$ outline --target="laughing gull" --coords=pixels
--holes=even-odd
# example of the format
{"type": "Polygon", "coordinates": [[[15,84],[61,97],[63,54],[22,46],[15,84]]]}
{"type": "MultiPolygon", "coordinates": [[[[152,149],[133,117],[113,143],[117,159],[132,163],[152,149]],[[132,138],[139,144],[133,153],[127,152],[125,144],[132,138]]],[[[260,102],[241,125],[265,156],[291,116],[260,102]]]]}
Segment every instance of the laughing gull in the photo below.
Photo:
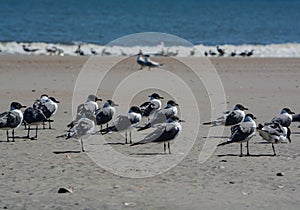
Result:
{"type": "Polygon", "coordinates": [[[217,47],[216,47],[219,54],[219,56],[223,56],[225,54],[225,50],[220,48],[218,45],[217,47]]]}
{"type": "Polygon", "coordinates": [[[181,131],[182,128],[180,122],[184,122],[185,121],[181,120],[176,116],[173,116],[169,118],[166,124],[158,126],[156,130],[149,134],[142,140],[133,144],[129,145],[131,146],[140,145],[138,144],[155,143],[164,143],[164,153],[166,153],[166,144],[167,142],[169,153],[171,155],[170,144],[169,142],[173,140],[178,136],[181,131]]]}
{"type": "Polygon", "coordinates": [[[69,127],[73,127],[77,122],[80,119],[85,115],[85,117],[96,122],[96,117],[95,113],[99,108],[97,101],[102,101],[102,99],[98,98],[96,95],[90,94],[87,98],[86,102],[79,105],[78,104],[76,116],[74,120],[66,126],[69,127]]]}
{"type": "Polygon", "coordinates": [[[102,130],[102,126],[103,124],[107,124],[106,128],[107,127],[108,129],[108,123],[113,117],[116,112],[116,110],[115,106],[118,106],[118,104],[116,104],[111,100],[107,100],[104,104],[102,108],[98,109],[95,113],[97,126],[98,125],[100,125],[100,130],[102,130]]]}
{"type": "Polygon", "coordinates": [[[28,126],[27,129],[28,129],[27,138],[32,139],[37,139],[38,127],[41,124],[47,120],[47,118],[44,114],[42,110],[38,109],[34,109],[33,107],[29,107],[24,111],[23,118],[23,122],[28,126]],[[31,125],[35,125],[36,126],[36,130],[35,137],[30,138],[30,127],[31,125]]]}
{"type": "Polygon", "coordinates": [[[142,52],[141,49],[137,55],[137,62],[140,66],[140,70],[142,70],[145,65],[145,57],[142,52]]]}
{"type": "Polygon", "coordinates": [[[246,55],[247,56],[249,57],[253,55],[254,50],[252,48],[252,50],[247,52],[246,55]]]}
{"type": "Polygon", "coordinates": [[[81,49],[81,44],[79,44],[77,48],[74,52],[76,54],[82,56],[84,55],[84,53],[81,49]]]}
{"type": "Polygon", "coordinates": [[[9,138],[12,138],[13,143],[15,141],[14,130],[20,126],[23,120],[23,114],[20,109],[26,107],[17,102],[12,102],[10,106],[10,111],[6,112],[0,114],[0,130],[6,130],[7,142],[9,142],[9,138]],[[9,137],[9,130],[12,130],[12,137],[9,137]]]}
{"type": "Polygon", "coordinates": [[[249,109],[240,104],[236,104],[232,111],[227,111],[223,113],[224,115],[218,118],[214,121],[208,122],[203,123],[203,125],[219,126],[221,125],[228,126],[232,126],[240,124],[244,120],[245,114],[244,110],[248,110],[249,109]]]}
{"type": "Polygon", "coordinates": [[[94,131],[95,127],[95,125],[94,121],[87,118],[86,118],[84,114],[83,117],[77,121],[77,122],[68,132],[66,139],[72,138],[79,139],[80,139],[81,147],[82,152],[85,152],[83,141],[84,138],[88,138],[94,131]]]}
{"type": "MultiPolygon", "coordinates": [[[[56,113],[58,109],[58,103],[61,103],[58,101],[53,97],[49,97],[47,94],[42,94],[44,95],[41,95],[40,99],[36,100],[33,105],[34,110],[35,109],[39,109],[42,110],[43,113],[46,117],[49,124],[49,129],[51,129],[51,122],[53,122],[53,120],[49,119],[56,113]]],[[[45,125],[43,122],[43,129],[45,129],[45,125]]]]}
{"type": "Polygon", "coordinates": [[[22,46],[24,51],[27,52],[35,52],[39,50],[40,49],[34,48],[30,48],[29,49],[30,45],[27,46],[23,44],[22,46]]]}
{"type": "Polygon", "coordinates": [[[281,126],[286,127],[288,128],[292,122],[293,119],[292,114],[296,114],[293,112],[288,108],[283,108],[280,113],[280,114],[274,117],[271,121],[272,122],[278,122],[281,126]]]}
{"type": "Polygon", "coordinates": [[[176,116],[178,112],[177,108],[178,104],[174,101],[173,100],[169,100],[165,108],[158,111],[154,113],[153,117],[148,121],[146,125],[138,129],[138,131],[144,130],[149,128],[157,124],[163,123],[167,121],[166,120],[173,116],[176,116]]]}
{"type": "Polygon", "coordinates": [[[103,135],[110,132],[120,132],[125,131],[125,144],[127,144],[127,131],[129,131],[129,135],[130,143],[132,143],[131,134],[131,130],[137,126],[140,122],[142,117],[140,108],[136,106],[132,106],[129,110],[128,114],[126,115],[119,115],[114,122],[115,123],[111,126],[105,129],[100,130],[100,131],[103,135]]]}
{"type": "Polygon", "coordinates": [[[289,128],[281,126],[280,123],[276,122],[272,122],[270,123],[265,123],[265,125],[259,124],[259,125],[256,130],[263,139],[271,143],[274,154],[275,157],[276,155],[274,144],[276,144],[281,143],[286,141],[287,138],[291,143],[290,135],[291,133],[289,128]]]}
{"type": "Polygon", "coordinates": [[[156,93],[152,93],[154,94],[149,95],[149,101],[145,102],[141,105],[140,104],[140,108],[142,112],[142,116],[149,117],[154,111],[162,109],[161,108],[161,100],[159,99],[163,99],[163,97],[156,93]]]}
{"type": "Polygon", "coordinates": [[[242,149],[242,144],[243,142],[247,142],[247,155],[249,155],[249,140],[255,135],[256,125],[254,119],[257,119],[251,114],[247,114],[244,119],[242,123],[237,127],[227,142],[222,143],[217,146],[221,146],[233,143],[240,143],[240,156],[243,156],[242,149]]]}
{"type": "Polygon", "coordinates": [[[149,58],[151,56],[147,55],[144,55],[145,64],[144,65],[148,67],[149,67],[149,71],[150,69],[151,68],[156,67],[160,67],[163,65],[159,63],[154,61],[149,58]]]}
{"type": "Polygon", "coordinates": [[[86,102],[82,104],[80,104],[77,108],[77,113],[79,113],[83,110],[88,110],[94,113],[95,113],[96,110],[100,108],[99,107],[97,101],[102,101],[102,99],[97,97],[97,96],[92,94],[88,96],[86,102]]]}

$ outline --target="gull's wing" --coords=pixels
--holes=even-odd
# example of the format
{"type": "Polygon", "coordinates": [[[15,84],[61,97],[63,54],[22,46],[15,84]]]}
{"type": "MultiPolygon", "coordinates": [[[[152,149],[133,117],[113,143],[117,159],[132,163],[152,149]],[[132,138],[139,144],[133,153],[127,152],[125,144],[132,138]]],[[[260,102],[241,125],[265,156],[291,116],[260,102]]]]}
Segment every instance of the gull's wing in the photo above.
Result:
{"type": "Polygon", "coordinates": [[[227,126],[234,125],[239,123],[243,120],[243,116],[240,112],[234,111],[233,111],[228,115],[227,116],[225,121],[225,125],[227,126]]]}

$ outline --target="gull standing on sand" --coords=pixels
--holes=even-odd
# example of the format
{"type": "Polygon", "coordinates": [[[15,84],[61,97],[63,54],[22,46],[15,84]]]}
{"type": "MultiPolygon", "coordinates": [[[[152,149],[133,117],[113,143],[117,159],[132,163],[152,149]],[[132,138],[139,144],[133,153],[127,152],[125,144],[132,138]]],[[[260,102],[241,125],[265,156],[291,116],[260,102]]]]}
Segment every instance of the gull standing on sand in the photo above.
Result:
{"type": "Polygon", "coordinates": [[[290,136],[291,132],[289,128],[281,126],[280,123],[276,122],[267,123],[266,122],[264,126],[261,124],[260,123],[256,130],[263,139],[271,143],[274,155],[275,157],[276,155],[274,144],[276,144],[281,143],[286,141],[286,139],[288,139],[290,143],[291,141],[290,136]]]}
{"type": "Polygon", "coordinates": [[[87,118],[86,118],[84,114],[83,117],[77,121],[77,122],[68,132],[66,139],[72,138],[79,139],[80,139],[81,147],[82,152],[85,152],[83,141],[84,138],[88,138],[94,131],[95,129],[95,125],[94,121],[87,118]]]}
{"type": "Polygon", "coordinates": [[[95,121],[96,119],[95,111],[99,109],[99,107],[97,101],[102,101],[102,99],[97,97],[96,95],[90,94],[87,98],[86,102],[79,105],[78,105],[77,109],[77,113],[75,118],[72,122],[67,125],[67,127],[73,127],[77,122],[79,120],[85,115],[85,117],[89,119],[95,121]]]}
{"type": "Polygon", "coordinates": [[[37,139],[38,128],[40,124],[44,123],[47,119],[47,118],[44,114],[42,110],[38,109],[34,109],[33,107],[29,107],[24,111],[23,118],[23,122],[28,126],[27,129],[28,129],[27,138],[32,139],[37,139]],[[30,127],[33,125],[37,126],[36,127],[36,132],[34,137],[30,138],[30,127]]]}
{"type": "Polygon", "coordinates": [[[157,124],[163,123],[167,121],[170,117],[175,116],[177,115],[178,111],[177,106],[179,105],[173,100],[169,100],[165,108],[158,111],[154,113],[152,118],[149,120],[145,126],[139,128],[138,131],[144,130],[149,128],[157,124]]]}
{"type": "Polygon", "coordinates": [[[95,111],[96,119],[96,120],[97,125],[100,125],[100,130],[102,130],[102,125],[106,123],[107,125],[106,127],[108,128],[108,123],[113,117],[116,112],[116,108],[115,107],[119,105],[117,104],[115,104],[112,100],[108,100],[104,103],[103,107],[95,111]]]}
{"type": "Polygon", "coordinates": [[[140,141],[130,145],[131,146],[140,145],[138,144],[155,143],[164,143],[164,153],[166,153],[166,142],[169,152],[169,154],[171,154],[170,145],[170,141],[174,140],[180,133],[182,128],[180,122],[184,122],[185,121],[181,120],[176,116],[173,116],[169,118],[166,124],[158,126],[156,130],[155,130],[151,133],[147,135],[144,139],[140,141]]]}
{"type": "Polygon", "coordinates": [[[142,52],[141,49],[137,55],[137,62],[140,66],[140,70],[142,70],[145,65],[145,57],[142,52]]]}
{"type": "Polygon", "coordinates": [[[249,141],[255,134],[256,128],[256,124],[254,120],[255,119],[257,119],[251,114],[247,114],[244,119],[242,123],[238,126],[232,134],[228,141],[220,144],[217,146],[221,146],[233,143],[240,143],[240,156],[243,156],[242,147],[242,143],[246,142],[247,143],[246,148],[247,146],[247,155],[251,155],[249,153],[249,141]]]}
{"type": "Polygon", "coordinates": [[[220,125],[229,126],[234,126],[239,124],[243,121],[245,117],[245,113],[244,110],[248,110],[249,109],[240,104],[236,104],[232,111],[225,111],[222,116],[218,118],[214,121],[208,122],[203,123],[203,125],[220,126],[220,125]]]}
{"type": "Polygon", "coordinates": [[[13,143],[15,140],[15,135],[14,137],[15,132],[14,129],[18,128],[21,124],[23,120],[23,114],[20,109],[26,107],[17,102],[12,102],[10,106],[10,111],[6,112],[0,114],[0,130],[6,130],[7,142],[9,142],[9,138],[13,138],[12,139],[13,143]],[[9,130],[12,130],[12,136],[10,137],[9,136],[9,130]]]}
{"type": "MultiPolygon", "coordinates": [[[[36,109],[40,109],[46,117],[49,124],[49,129],[51,129],[51,122],[53,122],[53,120],[49,119],[56,113],[58,109],[58,103],[61,103],[58,101],[53,97],[49,97],[47,94],[42,94],[44,95],[41,95],[40,99],[36,100],[33,105],[33,108],[36,109]]],[[[45,125],[43,122],[43,127],[45,130],[45,125]]]]}
{"type": "Polygon", "coordinates": [[[271,121],[272,122],[278,122],[281,126],[289,128],[288,127],[291,125],[293,118],[292,114],[296,114],[293,112],[288,108],[283,108],[280,113],[280,114],[274,117],[271,121]]]}
{"type": "Polygon", "coordinates": [[[129,110],[128,114],[126,115],[119,115],[114,122],[115,123],[111,126],[105,129],[100,130],[100,131],[103,135],[108,133],[111,132],[120,132],[125,131],[125,144],[127,144],[127,131],[129,131],[129,137],[130,143],[132,143],[131,132],[131,130],[137,126],[140,122],[142,117],[140,108],[136,106],[132,106],[129,110]]]}
{"type": "Polygon", "coordinates": [[[150,70],[150,68],[156,67],[160,67],[163,65],[159,63],[154,61],[149,58],[151,56],[147,55],[144,55],[145,64],[143,65],[149,67],[148,69],[150,70]]]}
{"type": "Polygon", "coordinates": [[[161,100],[159,99],[163,99],[163,97],[156,93],[152,93],[154,94],[149,95],[149,101],[145,102],[141,105],[140,104],[140,108],[142,112],[142,116],[149,117],[153,112],[161,109],[161,100]]]}

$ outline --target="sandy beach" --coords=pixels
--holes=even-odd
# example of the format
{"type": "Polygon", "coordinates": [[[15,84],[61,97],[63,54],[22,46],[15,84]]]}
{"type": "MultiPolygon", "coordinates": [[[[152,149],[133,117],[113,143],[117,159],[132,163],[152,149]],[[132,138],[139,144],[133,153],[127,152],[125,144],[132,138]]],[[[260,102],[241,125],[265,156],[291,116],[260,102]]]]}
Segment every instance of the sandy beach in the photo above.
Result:
{"type": "MultiPolygon", "coordinates": [[[[300,129],[297,122],[291,125],[292,135],[292,143],[275,145],[278,156],[272,156],[273,152],[270,144],[264,144],[258,133],[250,142],[251,157],[239,157],[239,144],[228,145],[216,149],[211,157],[203,164],[199,164],[199,154],[207,140],[208,127],[200,125],[195,142],[189,154],[176,153],[176,147],[171,155],[162,155],[163,145],[150,144],[132,148],[127,145],[116,144],[112,145],[115,150],[125,155],[140,158],[158,156],[170,161],[181,155],[184,159],[165,173],[147,178],[134,178],[122,177],[100,167],[88,156],[89,146],[86,153],[80,152],[80,143],[75,140],[67,140],[55,137],[65,133],[66,126],[72,119],[72,99],[77,77],[90,57],[27,55],[0,55],[0,109],[1,113],[8,110],[11,101],[18,101],[27,106],[31,106],[34,100],[44,93],[54,96],[60,101],[59,109],[54,118],[53,129],[40,130],[38,140],[18,139],[14,142],[6,142],[5,131],[0,131],[0,208],[5,209],[300,209],[300,129]],[[73,187],[73,193],[61,194],[56,193],[60,187],[73,187]],[[282,171],[285,176],[276,176],[282,171]]],[[[221,79],[224,89],[227,103],[223,105],[230,110],[237,102],[246,105],[257,118],[257,122],[262,123],[271,119],[285,106],[299,114],[300,58],[209,58],[221,79]]],[[[107,70],[106,67],[121,61],[114,69],[96,93],[104,100],[111,99],[113,92],[111,88],[117,86],[123,77],[139,70],[134,58],[104,56],[97,58],[101,65],[94,66],[99,73],[98,77],[107,70]]],[[[190,81],[191,88],[194,93],[202,86],[189,70],[185,69],[177,60],[160,57],[155,59],[167,65],[162,66],[168,68],[190,81]]],[[[210,120],[210,94],[200,88],[196,97],[202,122],[210,120]]],[[[147,100],[147,94],[155,90],[144,90],[135,96],[129,103],[138,105],[147,100]]],[[[181,58],[185,64],[200,65],[201,58],[181,58]]],[[[107,138],[116,143],[125,141],[120,134],[108,134],[107,138]]],[[[189,141],[192,133],[184,132],[175,141],[189,141]]],[[[140,140],[148,131],[141,133],[133,132],[133,141],[140,140]]],[[[22,126],[16,130],[16,135],[25,136],[27,131],[22,126]]],[[[144,70],[147,74],[155,74],[156,69],[144,70]]],[[[223,136],[230,136],[229,128],[225,128],[223,136]]],[[[173,96],[160,90],[166,99],[173,96]]],[[[189,131],[187,125],[183,124],[183,130],[189,131]]],[[[120,100],[116,103],[125,104],[128,102],[120,100]]],[[[141,77],[141,83],[148,79],[141,77]]],[[[87,95],[82,95],[83,101],[87,95]]],[[[227,139],[220,138],[220,142],[227,139]]],[[[168,100],[164,99],[163,104],[168,100]]]]}

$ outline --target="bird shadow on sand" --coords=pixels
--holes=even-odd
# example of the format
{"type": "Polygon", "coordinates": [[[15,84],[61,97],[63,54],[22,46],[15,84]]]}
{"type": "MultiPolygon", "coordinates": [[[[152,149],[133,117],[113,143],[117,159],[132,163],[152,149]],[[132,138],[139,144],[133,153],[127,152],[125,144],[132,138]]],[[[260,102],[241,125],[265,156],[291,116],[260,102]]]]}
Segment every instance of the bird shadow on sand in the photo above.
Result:
{"type": "Polygon", "coordinates": [[[166,155],[170,155],[166,153],[130,153],[130,155],[143,156],[151,156],[166,155]]]}
{"type": "MultiPolygon", "coordinates": [[[[249,155],[243,155],[242,157],[275,157],[274,154],[251,154],[249,155]]],[[[219,157],[241,157],[239,154],[223,154],[221,155],[216,155],[219,157]]]]}
{"type": "Polygon", "coordinates": [[[201,138],[207,139],[214,138],[227,139],[231,137],[228,136],[205,136],[201,138]]]}
{"type": "Polygon", "coordinates": [[[300,134],[300,132],[291,132],[291,134],[297,134],[295,135],[300,134]]]}
{"type": "MultiPolygon", "coordinates": [[[[22,139],[27,140],[25,139],[32,140],[37,140],[37,139],[33,137],[29,137],[29,138],[26,136],[15,136],[14,139],[22,139]]],[[[7,140],[0,140],[0,143],[5,142],[7,142],[7,140]]],[[[8,143],[11,142],[15,142],[11,140],[11,137],[8,143]]]]}
{"type": "Polygon", "coordinates": [[[106,143],[103,145],[129,145],[131,144],[127,144],[119,142],[112,142],[110,143],[106,143]]]}
{"type": "Polygon", "coordinates": [[[68,151],[53,151],[54,154],[62,154],[75,153],[81,153],[81,151],[79,150],[70,151],[72,150],[66,150],[68,151]]]}

